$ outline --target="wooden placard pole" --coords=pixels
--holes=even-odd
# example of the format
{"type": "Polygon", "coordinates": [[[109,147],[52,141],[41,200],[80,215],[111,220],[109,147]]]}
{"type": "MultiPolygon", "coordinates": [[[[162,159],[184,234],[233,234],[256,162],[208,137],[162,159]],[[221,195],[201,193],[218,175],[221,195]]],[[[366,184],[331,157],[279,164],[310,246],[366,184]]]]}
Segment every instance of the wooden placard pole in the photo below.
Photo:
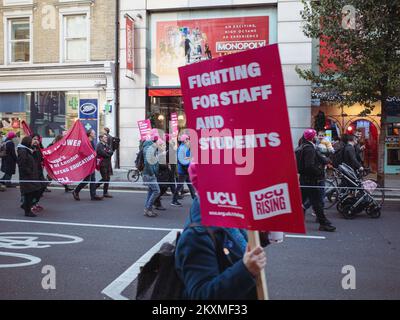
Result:
{"type": "MultiPolygon", "coordinates": [[[[263,271],[256,277],[258,301],[259,300],[269,300],[267,285],[265,272],[263,271]]],[[[255,248],[260,245],[260,236],[258,231],[248,231],[248,236],[249,244],[251,249],[255,248]]]]}

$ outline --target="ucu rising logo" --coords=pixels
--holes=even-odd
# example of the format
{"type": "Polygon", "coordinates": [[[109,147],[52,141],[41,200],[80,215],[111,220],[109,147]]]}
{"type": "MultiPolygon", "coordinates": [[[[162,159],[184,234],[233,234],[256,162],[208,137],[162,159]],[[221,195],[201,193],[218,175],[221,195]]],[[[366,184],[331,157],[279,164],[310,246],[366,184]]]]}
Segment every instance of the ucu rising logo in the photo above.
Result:
{"type": "Polygon", "coordinates": [[[215,192],[211,193],[212,192],[207,192],[207,198],[210,203],[215,205],[224,206],[237,206],[238,204],[236,194],[232,193],[215,192]]]}
{"type": "Polygon", "coordinates": [[[87,104],[83,104],[80,108],[81,113],[85,115],[91,115],[95,113],[97,109],[97,107],[92,103],[85,103],[87,104]]]}
{"type": "Polygon", "coordinates": [[[288,214],[292,213],[288,186],[288,184],[284,183],[250,193],[251,202],[252,206],[253,216],[255,220],[261,220],[271,218],[279,215],[288,214]]]}

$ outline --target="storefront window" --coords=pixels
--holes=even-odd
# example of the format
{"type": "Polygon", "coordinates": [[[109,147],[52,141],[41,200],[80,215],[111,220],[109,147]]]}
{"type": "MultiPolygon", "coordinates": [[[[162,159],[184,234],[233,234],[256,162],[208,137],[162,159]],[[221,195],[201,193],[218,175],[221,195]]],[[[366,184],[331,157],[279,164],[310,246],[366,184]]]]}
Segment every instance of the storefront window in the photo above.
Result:
{"type": "Polygon", "coordinates": [[[393,123],[388,125],[388,131],[387,135],[390,136],[400,136],[400,123],[393,123]]]}
{"type": "Polygon", "coordinates": [[[149,87],[179,86],[178,67],[224,55],[272,44],[277,42],[277,33],[276,8],[244,8],[236,9],[187,11],[171,13],[153,13],[150,18],[151,34],[151,56],[150,60],[151,68],[149,87]]]}
{"type": "Polygon", "coordinates": [[[33,132],[37,133],[43,137],[43,144],[45,147],[53,141],[56,136],[71,128],[77,119],[85,117],[79,111],[82,104],[91,103],[98,108],[90,115],[81,120],[86,129],[92,128],[97,132],[104,128],[105,118],[102,106],[105,104],[105,94],[99,91],[73,91],[69,92],[49,91],[41,91],[43,92],[20,93],[0,93],[0,131],[5,134],[10,131],[15,131],[18,136],[25,136],[21,124],[23,120],[29,125],[33,132]]]}
{"type": "Polygon", "coordinates": [[[150,107],[147,111],[147,118],[151,120],[152,126],[154,128],[160,129],[167,133],[173,130],[170,128],[171,114],[176,113],[178,117],[178,122],[179,130],[185,129],[186,125],[186,116],[183,109],[183,102],[181,97],[149,97],[150,101],[150,107]]]}
{"type": "Polygon", "coordinates": [[[0,93],[0,130],[3,134],[7,134],[8,132],[13,131],[19,136],[23,136],[21,121],[29,121],[29,114],[27,111],[30,109],[31,95],[30,93],[0,93]]]}
{"type": "Polygon", "coordinates": [[[400,147],[396,148],[388,148],[387,153],[388,154],[387,159],[387,165],[392,166],[400,166],[400,147]]]}

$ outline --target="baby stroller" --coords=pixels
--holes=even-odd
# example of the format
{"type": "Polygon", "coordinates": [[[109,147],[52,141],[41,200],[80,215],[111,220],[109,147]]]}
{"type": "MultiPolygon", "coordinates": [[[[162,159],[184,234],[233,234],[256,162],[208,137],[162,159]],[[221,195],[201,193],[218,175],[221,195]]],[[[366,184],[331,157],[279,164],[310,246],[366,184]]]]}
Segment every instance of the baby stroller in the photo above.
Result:
{"type": "Polygon", "coordinates": [[[337,210],[347,219],[354,219],[356,215],[364,211],[365,210],[366,214],[372,218],[379,218],[381,215],[381,204],[375,197],[374,191],[378,188],[378,184],[371,180],[367,180],[363,181],[352,168],[345,164],[341,164],[338,168],[341,178],[341,187],[338,198],[337,210]]]}

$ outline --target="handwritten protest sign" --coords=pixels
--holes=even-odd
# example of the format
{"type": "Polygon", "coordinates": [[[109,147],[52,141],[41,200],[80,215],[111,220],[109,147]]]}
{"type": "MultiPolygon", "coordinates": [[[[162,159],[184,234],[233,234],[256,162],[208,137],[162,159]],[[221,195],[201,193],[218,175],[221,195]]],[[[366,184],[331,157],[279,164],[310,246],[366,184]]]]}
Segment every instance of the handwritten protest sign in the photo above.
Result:
{"type": "Polygon", "coordinates": [[[180,68],[179,70],[188,126],[196,132],[196,137],[192,134],[192,153],[199,164],[199,193],[201,205],[202,223],[206,225],[243,228],[251,230],[305,233],[304,219],[292,141],[278,46],[274,45],[234,54],[180,68]]]}
{"type": "Polygon", "coordinates": [[[42,153],[44,158],[44,163],[47,171],[52,178],[63,184],[68,184],[82,180],[95,171],[96,163],[96,153],[92,147],[88,138],[85,130],[80,121],[77,120],[71,130],[58,142],[52,146],[46,149],[42,149],[42,153]]]}
{"type": "Polygon", "coordinates": [[[149,139],[151,135],[152,126],[151,125],[151,121],[149,120],[140,120],[142,121],[138,121],[138,125],[141,138],[142,141],[149,139]]]}
{"type": "Polygon", "coordinates": [[[179,133],[178,118],[178,117],[177,113],[172,113],[171,116],[171,123],[172,133],[174,137],[177,137],[179,133]]]}

